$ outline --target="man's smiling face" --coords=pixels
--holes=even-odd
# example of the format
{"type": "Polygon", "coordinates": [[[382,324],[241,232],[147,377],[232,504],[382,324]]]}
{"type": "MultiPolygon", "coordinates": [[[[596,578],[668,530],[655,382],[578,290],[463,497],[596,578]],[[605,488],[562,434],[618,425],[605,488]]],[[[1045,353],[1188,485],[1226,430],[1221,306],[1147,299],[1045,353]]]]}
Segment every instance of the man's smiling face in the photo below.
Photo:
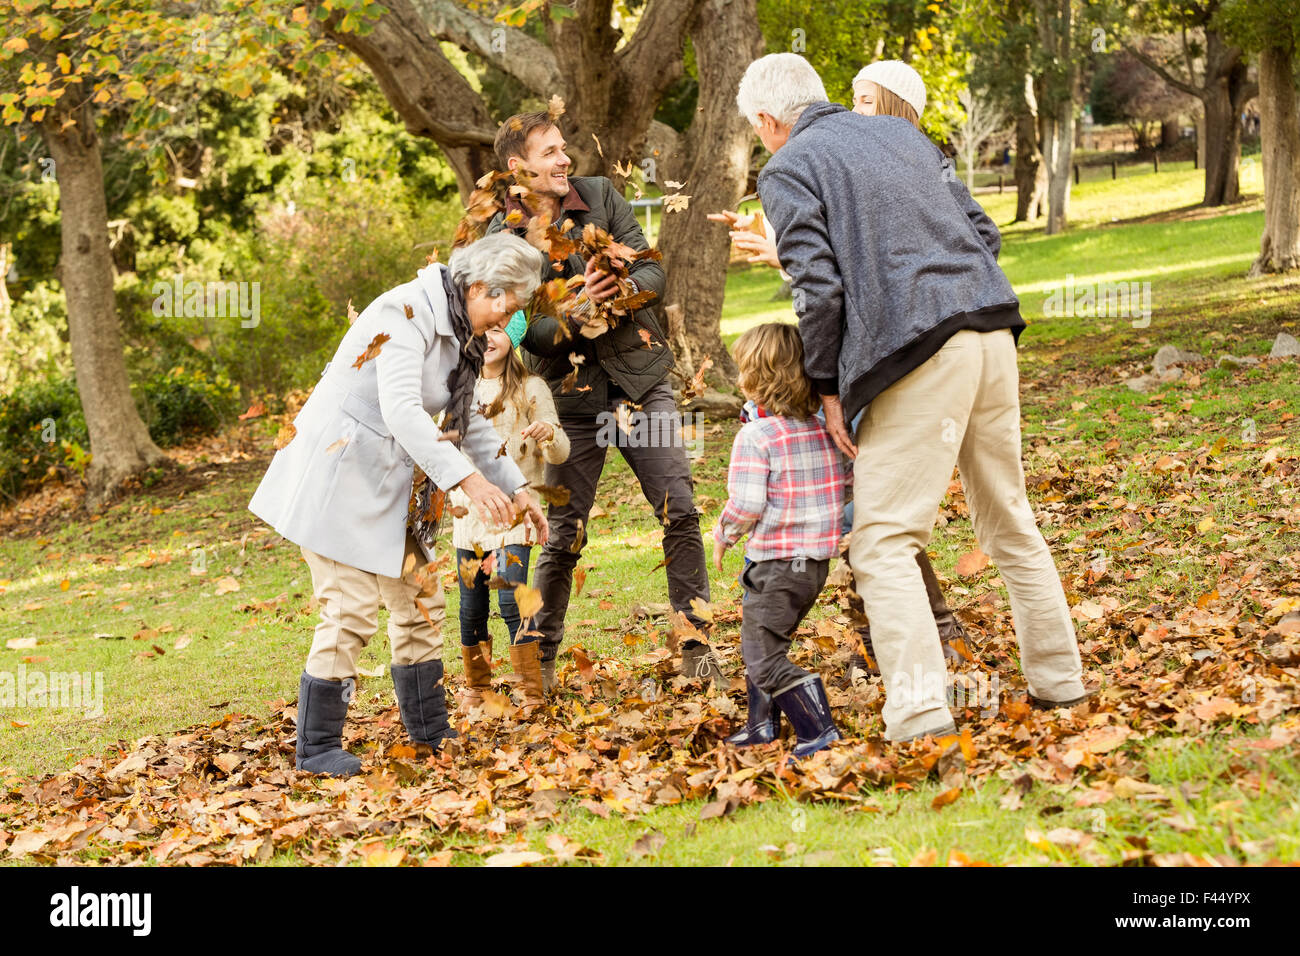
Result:
{"type": "Polygon", "coordinates": [[[530,132],[525,142],[525,157],[511,159],[511,169],[520,166],[536,175],[536,180],[530,184],[532,189],[540,194],[560,198],[566,196],[570,189],[568,174],[572,163],[565,151],[566,142],[558,127],[551,126],[530,132]]]}

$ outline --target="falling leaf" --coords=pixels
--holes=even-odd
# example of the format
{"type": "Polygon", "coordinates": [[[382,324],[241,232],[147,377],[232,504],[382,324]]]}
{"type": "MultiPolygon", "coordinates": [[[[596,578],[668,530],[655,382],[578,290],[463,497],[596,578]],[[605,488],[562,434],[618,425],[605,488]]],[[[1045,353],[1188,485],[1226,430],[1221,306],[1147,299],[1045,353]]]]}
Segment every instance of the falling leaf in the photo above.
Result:
{"type": "Polygon", "coordinates": [[[347,318],[349,326],[353,324],[359,316],[359,314],[354,308],[350,297],[347,304],[347,318]]]}
{"type": "Polygon", "coordinates": [[[714,610],[711,604],[699,597],[693,597],[690,602],[690,607],[697,617],[706,622],[712,622],[714,618],[714,610]]]}
{"type": "Polygon", "coordinates": [[[582,567],[577,567],[574,571],[574,597],[580,596],[586,581],[587,575],[586,569],[582,567]]]}
{"type": "Polygon", "coordinates": [[[361,369],[366,362],[377,357],[381,352],[383,344],[390,340],[391,336],[381,332],[376,334],[364,351],[359,355],[351,367],[361,369]]]}
{"type": "Polygon", "coordinates": [[[266,410],[264,403],[260,400],[255,400],[245,412],[238,416],[238,420],[243,421],[258,417],[264,414],[266,410]]]}
{"type": "Polygon", "coordinates": [[[584,532],[584,524],[582,519],[578,519],[574,538],[569,549],[571,553],[577,554],[581,552],[583,546],[584,532]]]}
{"type": "Polygon", "coordinates": [[[616,161],[614,165],[614,171],[617,176],[625,179],[631,177],[635,168],[630,162],[625,166],[620,162],[616,161]]]}
{"type": "Polygon", "coordinates": [[[520,584],[514,587],[515,599],[521,618],[533,618],[542,608],[543,604],[540,591],[525,584],[520,584]]]}
{"type": "Polygon", "coordinates": [[[330,455],[340,450],[348,444],[350,438],[344,437],[337,439],[328,446],[325,451],[325,454],[330,455]]]}
{"type": "Polygon", "coordinates": [[[552,94],[548,102],[548,116],[552,124],[556,123],[566,110],[565,101],[557,94],[552,94]]]}
{"type": "Polygon", "coordinates": [[[284,448],[295,438],[297,433],[296,426],[290,422],[282,425],[277,434],[274,444],[274,449],[278,451],[284,448]]]}
{"type": "Polygon", "coordinates": [[[598,153],[602,159],[604,158],[603,149],[602,149],[600,141],[593,131],[592,137],[595,142],[596,148],[598,153]]]}
{"type": "Polygon", "coordinates": [[[668,180],[664,184],[665,188],[673,190],[679,190],[685,186],[685,182],[679,182],[668,180]]]}
{"type": "Polygon", "coordinates": [[[666,213],[685,211],[689,206],[691,196],[677,193],[663,196],[664,208],[666,213]]]}
{"type": "Polygon", "coordinates": [[[569,503],[571,495],[570,489],[561,486],[531,485],[531,489],[537,493],[549,506],[563,507],[569,503]]]}
{"type": "MultiPolygon", "coordinates": [[[[408,320],[413,320],[414,316],[414,308],[408,304],[404,304],[403,308],[405,316],[408,320]]],[[[379,353],[377,348],[375,354],[379,353]]]]}
{"type": "Polygon", "coordinates": [[[472,589],[476,586],[475,582],[481,565],[481,560],[461,558],[459,562],[459,575],[466,588],[472,589]]]}

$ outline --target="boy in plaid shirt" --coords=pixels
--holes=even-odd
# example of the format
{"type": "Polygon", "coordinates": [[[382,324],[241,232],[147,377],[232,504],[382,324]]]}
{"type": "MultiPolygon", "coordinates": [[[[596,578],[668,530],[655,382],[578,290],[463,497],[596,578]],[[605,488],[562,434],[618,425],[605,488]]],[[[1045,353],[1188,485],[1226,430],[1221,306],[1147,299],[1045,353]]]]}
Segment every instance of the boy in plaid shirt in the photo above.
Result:
{"type": "Polygon", "coordinates": [[[745,590],[742,626],[742,651],[746,669],[748,716],[746,727],[727,740],[738,746],[770,743],[779,735],[780,713],[785,713],[796,733],[795,757],[808,756],[839,739],[821,678],[796,666],[788,657],[793,632],[812,607],[826,580],[830,559],[837,556],[846,480],[840,454],[822,423],[814,415],[820,404],[804,371],[803,346],[796,326],[771,322],[750,330],[740,337],[734,348],[742,394],[758,404],[758,417],[744,425],[734,441],[728,476],[728,499],[714,532],[714,561],[721,572],[724,551],[748,533],[747,562],[740,579],[745,590]]]}

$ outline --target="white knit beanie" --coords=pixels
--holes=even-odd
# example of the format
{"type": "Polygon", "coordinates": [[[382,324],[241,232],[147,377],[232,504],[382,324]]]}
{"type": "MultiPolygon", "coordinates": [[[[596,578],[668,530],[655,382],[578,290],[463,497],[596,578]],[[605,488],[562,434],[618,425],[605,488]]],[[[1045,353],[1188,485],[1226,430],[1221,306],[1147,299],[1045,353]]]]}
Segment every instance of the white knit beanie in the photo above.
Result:
{"type": "Polygon", "coordinates": [[[853,85],[855,96],[859,91],[859,86],[864,81],[870,81],[895,94],[915,109],[918,119],[922,114],[926,101],[926,92],[924,82],[919,74],[914,68],[900,60],[876,61],[864,67],[854,78],[853,85]]]}

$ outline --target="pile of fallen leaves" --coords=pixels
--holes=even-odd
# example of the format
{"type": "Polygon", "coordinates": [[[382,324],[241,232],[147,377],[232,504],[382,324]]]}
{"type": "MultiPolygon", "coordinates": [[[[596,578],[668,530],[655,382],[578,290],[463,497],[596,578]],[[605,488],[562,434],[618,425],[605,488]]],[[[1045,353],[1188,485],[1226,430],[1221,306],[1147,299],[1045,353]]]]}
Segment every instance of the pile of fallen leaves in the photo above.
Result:
{"type": "MultiPolygon", "coordinates": [[[[838,723],[849,739],[797,764],[789,758],[790,741],[740,751],[721,742],[745,716],[734,604],[697,608],[713,618],[723,665],[733,677],[725,691],[677,676],[673,648],[685,620],[662,607],[638,608],[620,628],[636,657],[591,659],[579,645],[562,652],[559,693],[542,712],[525,719],[509,671],[498,662],[496,687],[478,710],[456,713],[460,736],[436,753],[408,742],[390,694],[360,692],[347,725],[344,744],[363,759],[363,775],[341,781],[294,771],[296,707],[277,701],[265,719],[235,712],[167,737],[153,735],[82,760],[66,772],[12,785],[0,806],[0,847],[7,857],[52,862],[144,862],[194,865],[258,863],[283,850],[308,863],[447,864],[456,852],[480,854],[496,865],[600,859],[598,854],[553,831],[546,839],[549,855],[531,850],[521,833],[530,826],[555,822],[567,806],[633,822],[662,806],[703,799],[702,820],[778,796],[840,805],[847,812],[876,812],[875,792],[938,777],[945,788],[932,802],[936,812],[993,774],[1012,782],[1002,806],[1015,810],[1023,794],[1039,784],[1066,789],[1078,807],[1134,799],[1159,809],[1172,795],[1150,781],[1128,746],[1157,734],[1202,735],[1232,732],[1233,722],[1272,726],[1269,736],[1239,736],[1241,785],[1259,785],[1260,768],[1249,755],[1298,745],[1300,601],[1274,600],[1267,626],[1242,627],[1222,611],[1196,607],[1169,619],[1105,605],[1085,629],[1084,660],[1100,694],[1072,710],[1035,711],[1024,697],[1007,610],[979,601],[960,612],[973,646],[955,677],[956,686],[1002,683],[996,702],[973,692],[954,708],[961,735],[897,745],[882,740],[880,681],[850,688],[842,678],[856,624],[850,594],[841,586],[826,591],[839,612],[799,630],[793,657],[825,674],[838,723]]],[[[1060,827],[1040,837],[1043,846],[1063,847],[1089,861],[1090,835],[1060,827]]],[[[1185,864],[1185,854],[1153,855],[1133,838],[1130,862],[1185,864]]],[[[1257,567],[1233,578],[1243,598],[1257,567]]]]}

